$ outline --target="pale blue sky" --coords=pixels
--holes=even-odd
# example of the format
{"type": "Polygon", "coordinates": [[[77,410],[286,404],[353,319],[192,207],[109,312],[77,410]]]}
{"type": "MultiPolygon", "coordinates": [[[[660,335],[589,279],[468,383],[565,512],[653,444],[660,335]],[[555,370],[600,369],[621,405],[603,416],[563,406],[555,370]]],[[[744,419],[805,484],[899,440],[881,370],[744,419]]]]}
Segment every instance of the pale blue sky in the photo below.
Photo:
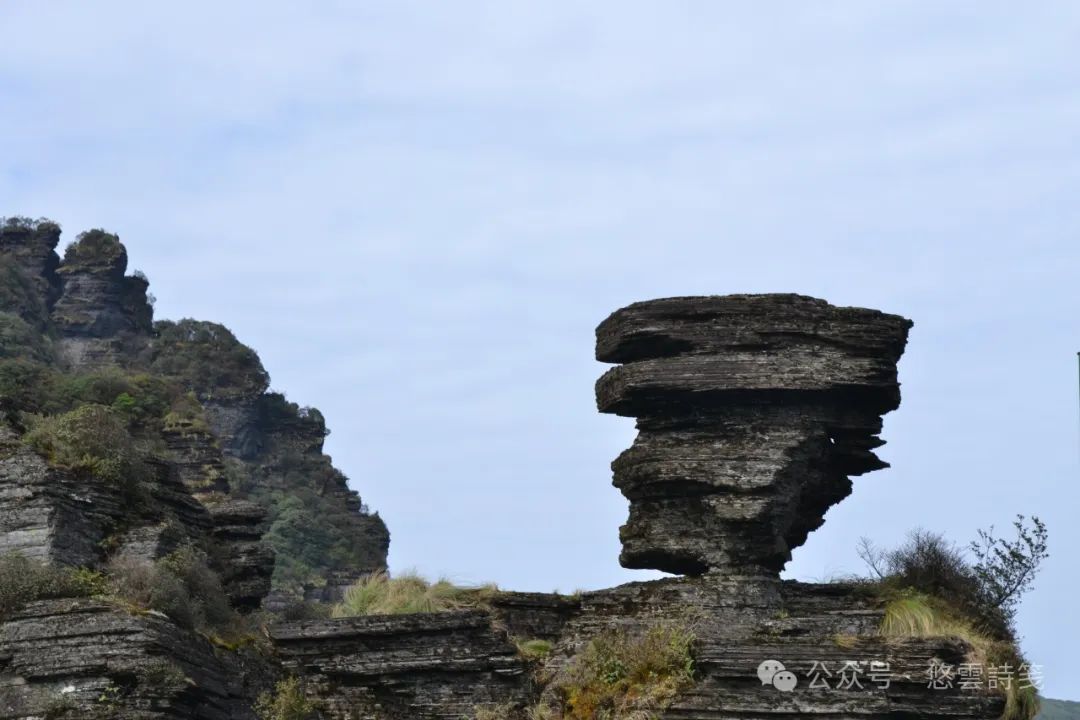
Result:
{"type": "Polygon", "coordinates": [[[965,543],[981,525],[1007,526],[1015,512],[1040,514],[1050,527],[1053,556],[1019,619],[1029,656],[1046,667],[1048,695],[1080,699],[1075,663],[1080,525],[1076,357],[1080,344],[1080,6],[1075,3],[933,2],[536,2],[52,2],[4,0],[0,5],[0,214],[49,215],[73,234],[98,225],[119,233],[159,299],[158,316],[221,320],[259,351],[279,390],[324,410],[334,431],[327,449],[392,529],[391,567],[534,590],[602,587],[644,575],[619,569],[617,531],[627,507],[610,482],[609,462],[633,440],[632,422],[595,413],[593,329],[610,311],[635,300],[683,294],[794,291],[903,314],[917,322],[901,367],[904,405],[886,419],[884,456],[894,468],[866,476],[796,555],[788,576],[812,580],[859,568],[854,546],[862,534],[892,544],[914,525],[940,530],[965,543]]]}

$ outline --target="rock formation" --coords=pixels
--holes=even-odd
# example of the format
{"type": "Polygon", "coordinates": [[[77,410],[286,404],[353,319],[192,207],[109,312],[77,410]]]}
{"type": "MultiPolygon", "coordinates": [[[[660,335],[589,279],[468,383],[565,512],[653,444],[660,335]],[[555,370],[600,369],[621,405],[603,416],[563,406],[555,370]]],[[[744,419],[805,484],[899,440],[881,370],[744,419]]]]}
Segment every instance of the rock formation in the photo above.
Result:
{"type": "MultiPolygon", "coordinates": [[[[313,548],[301,561],[292,555],[302,540],[285,531],[273,534],[282,557],[272,606],[281,607],[309,595],[337,598],[342,588],[366,573],[385,567],[390,535],[380,517],[365,510],[359,497],[322,451],[326,423],[316,409],[301,408],[268,391],[269,377],[254,351],[242,345],[229,330],[217,324],[192,320],[153,322],[153,308],[148,299],[148,282],[142,274],[126,275],[129,255],[117,236],[101,230],[86,231],[67,247],[62,261],[56,254],[61,229],[53,222],[16,219],[0,224],[0,340],[9,340],[4,326],[11,323],[16,343],[11,343],[11,357],[30,357],[63,373],[123,372],[148,374],[191,391],[191,400],[168,415],[162,433],[169,462],[187,491],[210,510],[219,502],[252,501],[264,508],[263,519],[250,506],[242,513],[249,528],[239,534],[234,504],[229,504],[222,536],[249,566],[258,559],[267,573],[273,566],[265,552],[245,546],[264,531],[267,523],[286,523],[275,500],[281,493],[304,492],[311,516],[332,527],[327,547],[313,548]],[[22,322],[37,328],[30,338],[22,326],[22,322]],[[330,560],[330,556],[346,558],[347,564],[330,560]]],[[[253,577],[246,578],[247,592],[250,605],[253,577]]],[[[11,399],[0,398],[0,413],[11,399]]]]}
{"type": "Polygon", "coordinates": [[[566,705],[560,683],[604,633],[639,634],[662,623],[687,628],[693,635],[693,681],[667,696],[656,717],[686,720],[757,720],[772,718],[973,720],[1000,717],[1005,700],[997,693],[931,690],[925,676],[934,663],[959,666],[975,649],[957,637],[883,637],[884,600],[858,583],[811,584],[779,580],[779,570],[832,506],[852,492],[850,477],[886,466],[876,456],[883,415],[900,404],[896,369],[911,323],[904,318],[793,295],[674,298],[634,304],[613,314],[597,329],[597,359],[618,364],[596,383],[599,410],[637,418],[639,436],[613,464],[615,484],[631,502],[620,561],[627,567],[660,569],[680,576],[571,595],[490,591],[466,610],[256,624],[257,612],[282,610],[299,598],[332,603],[357,576],[385,566],[389,534],[324,455],[325,418],[268,391],[269,378],[255,354],[220,325],[189,320],[153,323],[145,280],[126,276],[127,252],[114,236],[94,230],[56,258],[59,229],[53,223],[15,221],[0,226],[0,561],[14,553],[54,568],[79,568],[84,582],[116,581],[92,572],[121,565],[176,568],[179,556],[206,560],[196,579],[247,632],[242,641],[222,639],[170,605],[165,612],[119,601],[117,593],[46,591],[12,608],[0,586],[0,720],[111,718],[122,720],[255,720],[254,701],[279,678],[292,674],[322,720],[456,720],[479,717],[518,720],[566,705]],[[31,442],[35,426],[88,409],[100,423],[125,421],[120,444],[138,459],[123,465],[61,457],[50,443],[31,442]],[[862,671],[861,684],[809,682],[812,668],[853,666],[862,671]],[[798,687],[764,685],[757,671],[764,661],[784,663],[798,687]],[[518,649],[522,640],[549,642],[550,654],[529,658],[518,649]],[[886,669],[887,683],[868,674],[886,669]]]}
{"type": "Polygon", "coordinates": [[[910,321],[871,310],[834,307],[820,300],[790,295],[675,298],[637,303],[614,313],[597,329],[597,360],[623,364],[605,374],[596,385],[599,410],[638,418],[639,437],[614,463],[615,484],[630,501],[630,519],[622,529],[622,565],[631,568],[653,568],[674,573],[779,571],[810,532],[822,524],[826,510],[852,492],[849,477],[887,466],[872,451],[880,445],[881,415],[900,405],[896,364],[904,348],[910,321]]]}

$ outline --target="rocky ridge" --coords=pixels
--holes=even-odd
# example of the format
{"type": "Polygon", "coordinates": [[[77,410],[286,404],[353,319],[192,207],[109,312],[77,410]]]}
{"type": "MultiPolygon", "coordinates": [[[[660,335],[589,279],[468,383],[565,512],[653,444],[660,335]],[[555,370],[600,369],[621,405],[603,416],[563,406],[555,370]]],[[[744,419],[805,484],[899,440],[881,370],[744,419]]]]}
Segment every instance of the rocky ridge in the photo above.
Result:
{"type": "MultiPolygon", "coordinates": [[[[597,359],[618,364],[596,383],[599,410],[637,418],[639,437],[613,464],[614,483],[630,501],[630,517],[621,531],[624,566],[662,569],[679,576],[569,596],[495,591],[474,608],[446,612],[258,623],[258,636],[242,643],[225,642],[166,613],[127,606],[106,596],[38,599],[0,618],[0,720],[74,718],[254,720],[256,698],[280,677],[294,675],[321,719],[516,718],[560,708],[559,682],[596,638],[613,630],[633,634],[661,623],[682,625],[693,632],[693,680],[656,711],[658,717],[705,720],[819,717],[824,719],[997,718],[1005,708],[999,694],[929,690],[925,674],[933,662],[958,666],[974,649],[956,637],[883,638],[884,603],[858,584],[781,582],[779,570],[832,506],[852,492],[851,477],[886,466],[876,457],[882,416],[900,405],[896,368],[911,323],[904,318],[793,295],[669,298],[632,305],[616,312],[597,329],[597,359]],[[889,682],[820,688],[807,679],[814,666],[888,669],[889,682]],[[799,676],[797,688],[762,683],[758,671],[763,661],[780,661],[799,676]],[[518,649],[522,640],[543,640],[552,650],[539,658],[518,649]]],[[[58,260],[59,229],[53,223],[16,221],[0,227],[0,556],[15,552],[55,566],[99,569],[120,558],[162,563],[184,547],[206,548],[231,608],[250,619],[263,608],[279,609],[299,597],[331,602],[358,575],[384,567],[389,535],[322,452],[326,420],[275,395],[258,357],[221,325],[192,321],[153,323],[145,281],[125,275],[128,257],[116,237],[97,230],[83,236],[58,260]],[[31,414],[61,414],[42,395],[104,397],[131,426],[143,466],[137,483],[119,481],[103,467],[58,465],[27,444],[31,414]]]]}

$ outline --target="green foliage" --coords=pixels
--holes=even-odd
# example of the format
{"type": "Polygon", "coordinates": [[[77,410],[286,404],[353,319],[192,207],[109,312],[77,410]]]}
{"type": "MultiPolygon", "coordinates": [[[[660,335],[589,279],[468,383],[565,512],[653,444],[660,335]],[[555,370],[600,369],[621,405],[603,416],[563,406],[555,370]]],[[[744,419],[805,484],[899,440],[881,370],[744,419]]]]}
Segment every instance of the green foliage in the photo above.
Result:
{"type": "Polygon", "coordinates": [[[23,216],[6,216],[0,218],[0,230],[21,230],[34,231],[59,230],[60,226],[55,222],[46,218],[39,218],[35,219],[23,216]]]}
{"type": "Polygon", "coordinates": [[[696,637],[688,628],[676,624],[658,624],[644,630],[612,629],[595,636],[555,680],[553,685],[561,704],[557,716],[570,720],[616,720],[651,716],[666,707],[678,694],[691,686],[695,680],[694,646],[696,637]]]}
{"type": "Polygon", "coordinates": [[[305,697],[302,686],[299,680],[295,678],[288,678],[277,683],[272,693],[265,693],[260,696],[254,708],[257,716],[262,720],[307,720],[313,716],[316,710],[315,705],[305,697]]]}
{"type": "Polygon", "coordinates": [[[89,404],[113,407],[124,422],[137,428],[155,425],[181,393],[178,386],[161,378],[142,373],[126,373],[118,369],[108,369],[78,373],[64,373],[41,362],[20,357],[12,359],[0,359],[0,398],[4,398],[12,410],[35,414],[54,415],[65,413],[89,404]]]}
{"type": "Polygon", "coordinates": [[[369,615],[427,613],[483,606],[497,590],[496,586],[466,587],[457,586],[444,579],[431,583],[413,571],[393,578],[382,572],[376,572],[364,577],[346,591],[343,601],[335,606],[332,613],[333,617],[345,617],[369,615]]]}
{"type": "Polygon", "coordinates": [[[155,610],[165,614],[182,626],[200,631],[226,635],[240,628],[239,619],[229,604],[218,577],[209,567],[205,555],[191,546],[187,546],[156,562],[128,555],[119,555],[112,558],[107,567],[110,591],[116,597],[141,610],[155,610]]]}
{"type": "Polygon", "coordinates": [[[979,539],[971,544],[970,549],[975,559],[974,563],[969,561],[963,550],[939,534],[922,530],[912,531],[903,545],[893,550],[879,551],[865,537],[860,544],[859,553],[880,583],[894,590],[909,588],[941,599],[960,610],[982,631],[1002,639],[1013,639],[1012,624],[1021,597],[1029,590],[1042,562],[1048,557],[1046,527],[1038,518],[1033,518],[1033,527],[1029,528],[1023,516],[1018,516],[1015,526],[1018,539],[1009,541],[994,537],[993,528],[979,531],[979,539]]]}
{"type": "Polygon", "coordinates": [[[111,267],[117,265],[121,258],[126,258],[126,253],[117,236],[102,229],[92,229],[78,235],[76,241],[68,245],[65,251],[64,262],[61,271],[77,267],[111,267]]]}
{"type": "MultiPolygon", "coordinates": [[[[357,512],[340,501],[340,497],[326,490],[345,485],[344,477],[323,456],[294,453],[285,457],[277,467],[278,476],[274,487],[268,487],[262,477],[256,482],[242,475],[233,478],[233,488],[239,494],[257,502],[268,509],[269,528],[264,538],[274,549],[278,557],[273,580],[275,588],[296,592],[304,584],[317,583],[326,571],[377,567],[382,560],[370,543],[357,542],[357,512]]],[[[385,532],[376,516],[367,519],[379,531],[385,532]]]]}
{"type": "Polygon", "coordinates": [[[105,588],[101,575],[85,570],[77,570],[61,566],[47,565],[19,554],[0,555],[0,621],[27,603],[35,600],[51,598],[86,597],[101,593],[105,588]]]}
{"type": "Polygon", "coordinates": [[[1047,550],[1048,532],[1044,523],[1037,517],[1033,517],[1030,528],[1024,515],[1018,515],[1013,524],[1017,538],[1011,541],[996,537],[992,526],[987,530],[978,530],[979,538],[971,543],[970,548],[975,560],[972,566],[972,571],[988,603],[1001,611],[1010,622],[1014,618],[1023,595],[1031,590],[1033,582],[1042,562],[1050,556],[1047,550]]]}
{"type": "Polygon", "coordinates": [[[521,640],[516,643],[516,646],[520,655],[527,660],[532,661],[539,661],[546,658],[551,654],[553,647],[552,642],[541,639],[532,639],[530,640],[521,640]]]}
{"type": "Polygon", "coordinates": [[[173,402],[168,413],[164,416],[164,426],[166,430],[183,431],[192,431],[209,432],[210,430],[203,406],[199,402],[194,393],[188,392],[177,397],[173,402]]]}
{"type": "Polygon", "coordinates": [[[99,405],[85,405],[59,416],[30,418],[31,428],[23,440],[52,465],[89,473],[118,485],[132,487],[147,473],[143,462],[125,425],[112,409],[99,405]]]}
{"type": "Polygon", "coordinates": [[[205,394],[217,397],[251,397],[265,392],[269,385],[269,377],[255,352],[238,341],[228,329],[218,324],[185,319],[178,322],[162,321],[154,324],[158,334],[152,366],[155,372],[178,380],[184,387],[195,390],[200,395],[205,394]]]}
{"type": "Polygon", "coordinates": [[[21,358],[44,362],[50,361],[52,357],[52,348],[47,337],[16,314],[7,312],[0,312],[0,358],[21,358]]]}

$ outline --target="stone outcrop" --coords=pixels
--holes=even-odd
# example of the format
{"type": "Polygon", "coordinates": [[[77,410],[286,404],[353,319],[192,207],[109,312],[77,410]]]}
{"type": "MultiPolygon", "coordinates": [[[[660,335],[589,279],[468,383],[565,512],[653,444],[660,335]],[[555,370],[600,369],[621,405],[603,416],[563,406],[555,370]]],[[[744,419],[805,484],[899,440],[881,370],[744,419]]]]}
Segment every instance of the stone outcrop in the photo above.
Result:
{"type": "MultiPolygon", "coordinates": [[[[778,572],[830,508],[853,490],[850,477],[886,466],[876,455],[883,416],[900,404],[896,368],[911,323],[904,318],[793,295],[740,296],[657,299],[614,312],[597,330],[597,359],[617,364],[596,385],[599,410],[636,418],[639,435],[613,465],[614,483],[631,502],[620,561],[630,568],[656,568],[683,576],[576,594],[485,592],[480,608],[448,612],[284,622],[254,629],[243,648],[197,631],[195,615],[169,605],[173,617],[108,598],[37,599],[0,618],[0,719],[253,720],[255,699],[281,676],[294,675],[323,720],[456,720],[478,716],[525,719],[527,709],[559,704],[558,684],[595,637],[613,630],[635,633],[658,624],[676,624],[694,633],[694,678],[657,716],[683,720],[761,720],[765,718],[976,720],[1001,716],[1005,700],[995,693],[930,690],[925,679],[932,662],[959,665],[975,650],[956,637],[883,638],[885,603],[861,584],[781,582],[778,572]],[[763,661],[779,661],[798,676],[798,688],[764,686],[757,671],[763,661]],[[552,652],[527,659],[518,648],[523,640],[545,640],[552,652]],[[861,683],[839,686],[834,675],[853,662],[862,670],[861,683]],[[828,690],[812,684],[808,676],[820,665],[834,671],[828,690]],[[884,684],[869,674],[875,667],[888,673],[884,684]]],[[[126,252],[113,235],[96,231],[83,235],[60,263],[54,252],[60,232],[51,224],[20,221],[0,226],[0,319],[6,328],[36,327],[44,340],[31,359],[24,346],[0,354],[54,373],[118,368],[151,375],[172,388],[165,408],[130,424],[147,450],[135,484],[96,476],[101,466],[55,467],[30,449],[21,435],[32,422],[18,403],[0,397],[0,554],[15,552],[51,564],[101,570],[113,559],[155,563],[185,547],[200,550],[231,604],[253,621],[256,609],[282,609],[299,598],[332,603],[359,574],[385,568],[389,534],[379,516],[369,513],[322,449],[327,430],[322,415],[268,391],[269,378],[255,354],[222,326],[192,321],[153,324],[143,279],[126,276],[126,252]],[[310,567],[312,548],[349,559],[310,567]],[[274,570],[291,572],[292,586],[270,586],[274,570]],[[276,556],[263,539],[268,530],[285,554],[276,556]],[[333,542],[319,534],[328,527],[339,531],[333,542]]]]}
{"type": "Polygon", "coordinates": [[[108,484],[92,477],[82,478],[66,470],[50,467],[43,459],[21,444],[13,431],[0,425],[0,555],[13,551],[35,559],[74,566],[93,567],[101,560],[103,554],[101,543],[125,522],[130,510],[108,484]]]}
{"type": "Polygon", "coordinates": [[[69,246],[58,271],[62,281],[62,292],[53,309],[52,319],[61,336],[61,352],[66,361],[76,367],[97,367],[130,364],[145,348],[153,328],[153,312],[147,297],[148,282],[144,277],[126,276],[128,260],[126,250],[116,236],[99,230],[92,230],[79,236],[78,241],[69,246]]]}
{"type": "Polygon", "coordinates": [[[213,523],[211,533],[219,554],[221,580],[233,607],[248,610],[255,610],[270,592],[275,556],[273,550],[261,540],[265,526],[266,510],[260,505],[249,501],[237,500],[226,500],[209,506],[210,514],[213,523]]]}
{"type": "Polygon", "coordinates": [[[807,535],[822,524],[826,510],[852,492],[849,477],[887,466],[872,451],[880,445],[881,416],[899,405],[896,363],[905,346],[910,321],[871,310],[834,307],[820,300],[790,295],[673,298],[635,304],[614,313],[597,329],[597,359],[622,364],[606,373],[596,385],[599,410],[638,418],[639,437],[614,463],[615,483],[630,502],[630,519],[621,530],[624,567],[653,568],[679,574],[700,574],[710,570],[778,572],[807,535]]]}
{"type": "Polygon", "coordinates": [[[285,668],[306,678],[309,692],[320,698],[321,711],[331,718],[371,719],[382,718],[435,718],[450,720],[472,717],[478,708],[492,708],[511,703],[524,704],[529,696],[528,665],[519,655],[505,632],[493,627],[490,614],[481,610],[396,616],[377,616],[302,623],[277,627],[272,634],[285,668]]]}
{"type": "Polygon", "coordinates": [[[650,567],[691,575],[566,596],[531,593],[497,593],[486,612],[280,624],[271,633],[287,667],[309,680],[308,691],[332,720],[473,717],[477,711],[501,708],[502,717],[526,717],[526,708],[558,702],[554,684],[593,637],[615,628],[631,631],[671,622],[693,630],[697,681],[660,714],[664,719],[723,720],[774,718],[996,718],[1005,706],[1000,694],[931,691],[926,680],[931,663],[960,664],[974,649],[955,638],[884,638],[879,631],[886,611],[883,602],[858,584],[781,582],[777,571],[828,510],[851,491],[850,476],[885,466],[872,452],[880,443],[881,416],[900,403],[896,367],[911,322],[875,311],[833,307],[822,301],[789,295],[670,299],[634,305],[615,313],[597,329],[599,359],[623,364],[600,379],[596,391],[601,410],[637,417],[640,434],[633,447],[614,462],[615,483],[631,501],[631,519],[623,531],[624,565],[650,567]],[[532,673],[521,673],[505,652],[510,639],[539,638],[555,644],[552,653],[532,673]],[[801,686],[789,693],[761,683],[757,668],[764,660],[778,660],[797,675],[801,686]],[[843,688],[837,679],[845,667],[857,667],[856,682],[843,688]],[[816,666],[832,675],[820,677],[829,687],[811,687],[816,666]],[[476,623],[466,634],[458,624],[465,619],[476,623]]]}
{"type": "Polygon", "coordinates": [[[55,250],[60,238],[60,227],[54,223],[44,221],[34,222],[15,218],[0,225],[0,256],[5,261],[0,267],[0,278],[6,290],[0,292],[3,303],[2,311],[13,312],[40,331],[47,329],[49,312],[61,294],[61,281],[57,271],[59,260],[55,250]]]}
{"type": "Polygon", "coordinates": [[[256,720],[250,699],[269,686],[271,676],[263,660],[249,652],[235,653],[217,649],[207,640],[181,629],[160,613],[137,615],[103,601],[83,599],[79,600],[46,600],[30,604],[0,626],[0,720],[25,720],[47,718],[134,720],[256,720]]]}
{"type": "MultiPolygon", "coordinates": [[[[274,568],[272,553],[258,546],[260,536],[281,517],[274,498],[303,490],[316,518],[332,526],[342,548],[310,558],[304,574],[279,590],[272,604],[278,608],[307,596],[332,599],[362,574],[385,568],[390,534],[378,514],[371,514],[322,450],[327,427],[318,411],[301,408],[268,391],[269,377],[255,353],[221,325],[190,320],[154,323],[146,278],[140,274],[128,275],[128,251],[115,235],[97,229],[82,234],[66,250],[62,261],[56,253],[61,228],[48,220],[0,220],[0,358],[30,359],[61,372],[123,372],[153,375],[158,382],[176,383],[192,394],[182,413],[170,413],[161,436],[167,451],[153,488],[158,500],[199,536],[211,531],[216,506],[232,508],[214,532],[222,543],[222,553],[236,562],[234,600],[248,607],[257,593],[262,598],[274,568]],[[234,511],[240,501],[258,504],[264,510],[261,518],[249,504],[239,519],[234,511]]],[[[140,554],[169,546],[169,538],[146,528],[133,528],[131,551],[140,554]]],[[[21,409],[0,396],[0,418],[16,419],[21,409]]],[[[288,532],[274,535],[288,543],[288,532]]],[[[285,563],[292,547],[284,545],[285,563]]]]}

